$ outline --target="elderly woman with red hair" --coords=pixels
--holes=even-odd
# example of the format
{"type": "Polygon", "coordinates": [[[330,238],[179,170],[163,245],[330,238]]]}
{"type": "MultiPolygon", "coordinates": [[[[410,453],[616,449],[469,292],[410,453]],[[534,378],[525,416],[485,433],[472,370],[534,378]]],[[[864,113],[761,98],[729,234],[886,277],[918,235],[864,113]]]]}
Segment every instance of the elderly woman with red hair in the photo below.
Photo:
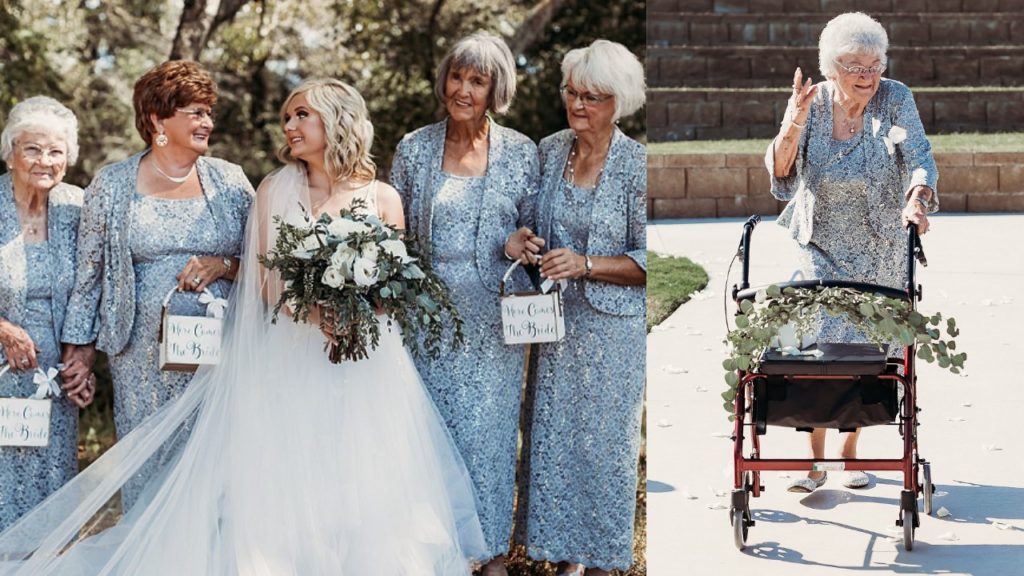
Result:
{"type": "MultiPolygon", "coordinates": [[[[78,267],[62,341],[76,347],[71,354],[91,361],[90,345],[108,354],[114,387],[114,419],[119,438],[130,431],[161,406],[184,392],[193,374],[161,370],[158,364],[158,334],[163,300],[170,291],[176,292],[169,305],[170,314],[205,316],[205,308],[197,297],[207,287],[216,297],[227,298],[237,270],[246,220],[254,190],[239,166],[206,155],[214,126],[213,109],[217,102],[217,88],[209,74],[192,61],[168,61],[146,72],[134,85],[135,125],[147,148],[125,160],[102,168],[86,190],[78,243],[78,267]]],[[[139,482],[121,493],[126,509],[134,502],[139,482]]]]}

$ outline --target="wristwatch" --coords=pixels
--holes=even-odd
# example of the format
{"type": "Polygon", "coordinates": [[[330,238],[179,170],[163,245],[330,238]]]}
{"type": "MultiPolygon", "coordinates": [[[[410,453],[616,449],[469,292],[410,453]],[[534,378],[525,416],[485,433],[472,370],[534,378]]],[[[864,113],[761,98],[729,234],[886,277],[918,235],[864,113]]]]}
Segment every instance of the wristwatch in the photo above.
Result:
{"type": "Polygon", "coordinates": [[[589,255],[585,255],[585,273],[583,277],[588,278],[591,276],[593,268],[593,263],[589,255]]]}

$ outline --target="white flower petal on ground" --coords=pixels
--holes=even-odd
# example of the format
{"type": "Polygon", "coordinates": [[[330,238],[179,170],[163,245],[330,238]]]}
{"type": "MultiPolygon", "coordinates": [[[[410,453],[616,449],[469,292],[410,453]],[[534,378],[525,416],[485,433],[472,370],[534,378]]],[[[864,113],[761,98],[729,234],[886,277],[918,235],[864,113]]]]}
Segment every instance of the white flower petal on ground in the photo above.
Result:
{"type": "Polygon", "coordinates": [[[724,489],[717,488],[713,486],[709,486],[709,489],[715,497],[725,497],[728,495],[728,491],[724,489]]]}
{"type": "Polygon", "coordinates": [[[966,418],[958,416],[953,416],[951,417],[946,417],[947,421],[954,422],[965,422],[966,418]]]}
{"type": "Polygon", "coordinates": [[[688,372],[686,369],[674,366],[675,365],[666,365],[662,367],[662,370],[670,374],[684,374],[688,372]]]}
{"type": "Polygon", "coordinates": [[[956,533],[952,532],[948,532],[942,534],[938,536],[939,539],[954,542],[960,540],[956,533]]]}
{"type": "Polygon", "coordinates": [[[791,478],[791,475],[787,472],[780,472],[777,474],[777,478],[783,479],[787,479],[791,478]]]}
{"type": "Polygon", "coordinates": [[[707,392],[708,388],[702,385],[698,385],[694,388],[696,392],[707,392]]]}
{"type": "Polygon", "coordinates": [[[961,406],[966,407],[968,408],[973,406],[974,405],[970,402],[965,402],[961,403],[961,406]]]}
{"type": "Polygon", "coordinates": [[[687,491],[682,491],[681,494],[682,497],[687,500],[695,500],[699,498],[687,491]]]}
{"type": "Polygon", "coordinates": [[[717,432],[711,434],[712,437],[721,438],[731,438],[731,433],[717,432]]]}
{"type": "Polygon", "coordinates": [[[982,446],[985,451],[1002,451],[1002,448],[1000,446],[993,444],[986,444],[982,446]]]}
{"type": "Polygon", "coordinates": [[[994,300],[992,299],[984,299],[980,302],[981,306],[987,307],[991,307],[995,305],[994,300]]]}
{"type": "Polygon", "coordinates": [[[950,517],[952,516],[951,512],[946,508],[944,507],[940,507],[937,511],[936,513],[937,517],[941,518],[945,518],[950,517]]]}
{"type": "Polygon", "coordinates": [[[715,502],[713,503],[709,503],[706,507],[711,510],[722,510],[727,509],[730,507],[724,503],[720,502],[715,502]]]}
{"type": "Polygon", "coordinates": [[[362,286],[370,286],[376,283],[378,279],[378,270],[375,263],[363,258],[357,258],[353,265],[353,278],[357,285],[362,286]]]}

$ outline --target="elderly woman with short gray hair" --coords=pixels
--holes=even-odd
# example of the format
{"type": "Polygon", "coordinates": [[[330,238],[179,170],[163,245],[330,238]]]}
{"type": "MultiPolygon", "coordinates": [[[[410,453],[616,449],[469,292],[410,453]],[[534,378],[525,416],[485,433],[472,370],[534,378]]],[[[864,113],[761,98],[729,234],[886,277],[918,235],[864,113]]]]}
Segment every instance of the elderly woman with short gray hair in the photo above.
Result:
{"type": "MultiPolygon", "coordinates": [[[[771,176],[771,192],[777,199],[790,201],[778,220],[800,244],[802,273],[808,278],[856,281],[902,288],[905,281],[905,227],[913,223],[922,235],[931,228],[927,214],[938,210],[937,169],[912,94],[904,84],[880,76],[886,70],[888,41],[884,27],[864,13],[845,13],[828,22],[819,40],[820,69],[826,80],[815,84],[796,69],[792,95],[779,133],[766,153],[766,164],[771,176]]],[[[817,339],[829,342],[863,342],[867,339],[845,319],[822,316],[817,339]]],[[[809,493],[826,482],[826,472],[814,472],[791,483],[789,491],[809,493]]],[[[824,458],[825,429],[815,429],[809,437],[814,459],[824,458]]],[[[856,458],[858,431],[843,434],[842,458],[856,458]]],[[[841,482],[848,488],[862,488],[870,483],[864,472],[847,472],[841,482]]]]}
{"type": "Polygon", "coordinates": [[[433,267],[450,289],[452,300],[465,324],[465,347],[447,352],[436,359],[417,358],[417,367],[451,433],[474,482],[479,514],[491,561],[484,567],[484,576],[506,574],[503,561],[511,535],[521,383],[523,375],[524,347],[503,344],[499,302],[500,281],[509,264],[504,253],[506,238],[529,223],[538,170],[536,146],[527,136],[498,124],[491,116],[507,111],[516,90],[516,67],[510,50],[500,38],[488,33],[477,33],[457,41],[440,64],[434,93],[448,112],[445,119],[407,134],[398,145],[389,179],[402,198],[407,225],[431,256],[433,267]]]}
{"type": "MultiPolygon", "coordinates": [[[[547,250],[540,259],[542,277],[567,283],[562,292],[566,333],[563,341],[538,345],[528,384],[535,389],[528,487],[527,547],[531,558],[560,562],[559,574],[602,575],[614,569],[627,570],[633,561],[633,539],[641,418],[645,379],[646,245],[646,156],[644,146],[621,132],[614,122],[639,110],[645,102],[644,66],[624,45],[599,39],[587,47],[568,52],[562,61],[562,96],[569,127],[542,140],[539,146],[542,177],[537,205],[536,232],[547,250]]],[[[510,250],[510,254],[529,261],[532,256],[510,250]]]]}
{"type": "Polygon", "coordinates": [[[77,445],[78,409],[91,401],[96,381],[89,366],[71,360],[60,375],[65,393],[61,395],[55,371],[61,360],[61,333],[75,274],[77,232],[83,196],[82,189],[62,182],[68,168],[78,159],[78,120],[70,110],[52,98],[37,95],[14,106],[0,137],[0,152],[10,171],[0,177],[0,353],[7,372],[0,377],[0,397],[52,396],[48,445],[40,447],[17,447],[5,445],[0,450],[0,532],[77,474],[77,445]]]}

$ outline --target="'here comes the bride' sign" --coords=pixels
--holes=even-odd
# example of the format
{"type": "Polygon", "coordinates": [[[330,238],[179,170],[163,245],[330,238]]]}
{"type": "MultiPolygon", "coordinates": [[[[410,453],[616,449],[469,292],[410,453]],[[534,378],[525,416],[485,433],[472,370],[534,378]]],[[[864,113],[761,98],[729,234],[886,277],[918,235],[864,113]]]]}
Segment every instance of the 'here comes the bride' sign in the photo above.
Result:
{"type": "Polygon", "coordinates": [[[506,344],[521,344],[559,341],[564,337],[565,331],[561,299],[558,291],[553,291],[546,294],[520,295],[520,294],[501,297],[501,309],[504,340],[506,344]]]}
{"type": "Polygon", "coordinates": [[[0,398],[0,446],[37,447],[47,446],[49,439],[51,404],[51,399],[5,398],[0,398]]]}

